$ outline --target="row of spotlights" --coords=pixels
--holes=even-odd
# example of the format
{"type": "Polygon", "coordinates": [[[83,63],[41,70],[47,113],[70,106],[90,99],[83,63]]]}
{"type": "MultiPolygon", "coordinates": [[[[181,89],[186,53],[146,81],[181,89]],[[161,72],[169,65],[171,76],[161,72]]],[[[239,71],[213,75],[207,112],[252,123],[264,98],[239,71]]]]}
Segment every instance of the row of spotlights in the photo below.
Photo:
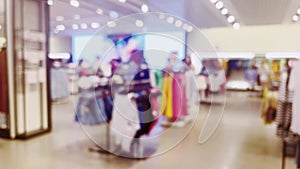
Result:
{"type": "MultiPolygon", "coordinates": [[[[73,24],[72,27],[73,30],[78,30],[79,28],[84,29],[82,30],[88,29],[88,24],[84,23],[80,24],[73,24]]],[[[62,25],[57,25],[55,29],[55,30],[59,31],[63,31],[67,28],[65,26],[61,24],[62,25]]],[[[100,27],[100,24],[96,22],[91,23],[91,28],[96,29],[100,27]]]]}
{"type": "MultiPolygon", "coordinates": [[[[80,29],[85,30],[89,28],[88,24],[84,23],[80,24],[73,24],[72,27],[73,30],[78,30],[80,29]]],[[[63,31],[67,28],[64,25],[60,24],[61,25],[57,25],[54,31],[54,33],[57,33],[61,31],[63,31]]],[[[106,24],[108,28],[116,27],[116,25],[117,25],[115,21],[108,21],[106,24]]],[[[141,20],[137,19],[135,22],[135,25],[138,27],[142,27],[144,26],[144,22],[141,20]]],[[[90,27],[94,29],[96,29],[100,27],[100,24],[96,22],[94,22],[90,24],[90,27]]]]}
{"type": "Polygon", "coordinates": [[[228,9],[224,7],[224,3],[220,0],[210,0],[211,3],[215,4],[215,6],[219,11],[220,9],[221,14],[225,16],[227,16],[227,22],[232,24],[233,26],[233,28],[238,29],[240,29],[240,23],[236,22],[236,20],[234,16],[229,14],[229,9],[228,9]]]}
{"type": "MultiPolygon", "coordinates": [[[[79,1],[77,0],[70,0],[70,2],[69,2],[71,6],[75,7],[79,7],[80,5],[79,1]]],[[[54,4],[54,0],[47,0],[47,4],[51,6],[52,5],[54,4]]]]}
{"type": "Polygon", "coordinates": [[[296,14],[292,17],[292,21],[295,22],[297,22],[299,20],[300,14],[300,7],[299,7],[296,12],[296,14]]]}
{"type": "Polygon", "coordinates": [[[171,16],[167,17],[163,14],[159,14],[159,19],[164,20],[165,18],[166,22],[168,22],[170,24],[174,24],[175,26],[179,28],[180,27],[181,27],[188,32],[192,32],[193,30],[193,26],[187,24],[182,22],[181,20],[177,20],[175,21],[174,17],[171,16]]]}

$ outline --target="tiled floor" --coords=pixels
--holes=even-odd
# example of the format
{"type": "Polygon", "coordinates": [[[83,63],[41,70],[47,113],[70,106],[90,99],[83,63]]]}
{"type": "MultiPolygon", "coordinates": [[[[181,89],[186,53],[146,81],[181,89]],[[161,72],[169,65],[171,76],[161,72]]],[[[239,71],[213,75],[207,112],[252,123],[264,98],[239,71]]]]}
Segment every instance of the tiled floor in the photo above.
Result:
{"type": "MultiPolygon", "coordinates": [[[[227,93],[224,114],[219,126],[212,137],[204,144],[199,144],[199,135],[209,111],[212,110],[208,105],[201,105],[199,115],[194,125],[187,126],[184,128],[172,128],[160,136],[158,152],[165,150],[172,142],[187,132],[190,127],[192,128],[189,134],[176,146],[170,150],[157,156],[142,160],[135,160],[117,157],[113,155],[106,155],[89,152],[88,148],[93,145],[80,126],[74,122],[73,104],[71,98],[69,103],[53,105],[53,132],[27,141],[13,141],[0,139],[0,168],[7,169],[111,169],[175,169],[252,169],[280,169],[281,165],[281,144],[279,139],[275,135],[275,130],[274,126],[265,126],[260,118],[260,112],[261,102],[259,98],[253,97],[247,93],[230,92],[232,93],[227,93]]],[[[89,134],[93,136],[99,136],[100,141],[105,135],[105,127],[104,125],[95,130],[89,130],[89,134]]],[[[224,106],[218,104],[214,112],[210,112],[210,118],[217,117],[224,106]]],[[[286,169],[295,169],[293,159],[288,159],[286,169]]]]}

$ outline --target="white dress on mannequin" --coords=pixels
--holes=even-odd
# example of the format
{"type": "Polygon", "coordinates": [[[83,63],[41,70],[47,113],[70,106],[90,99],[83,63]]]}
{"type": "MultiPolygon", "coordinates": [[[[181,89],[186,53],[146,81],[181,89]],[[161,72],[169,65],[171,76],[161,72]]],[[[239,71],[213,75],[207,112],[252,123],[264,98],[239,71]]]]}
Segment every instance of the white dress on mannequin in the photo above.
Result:
{"type": "Polygon", "coordinates": [[[289,85],[289,89],[294,91],[293,103],[292,108],[292,121],[291,128],[292,132],[299,134],[300,134],[300,60],[299,60],[294,63],[290,76],[289,85]]]}

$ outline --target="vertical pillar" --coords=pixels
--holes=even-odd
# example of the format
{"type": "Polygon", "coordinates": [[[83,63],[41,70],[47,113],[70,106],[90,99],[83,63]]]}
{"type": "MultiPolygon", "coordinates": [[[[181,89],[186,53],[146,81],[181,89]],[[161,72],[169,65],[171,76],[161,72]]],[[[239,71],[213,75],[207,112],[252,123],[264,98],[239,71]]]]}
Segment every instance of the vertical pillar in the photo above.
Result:
{"type": "Polygon", "coordinates": [[[7,50],[9,98],[9,128],[10,138],[28,138],[51,130],[50,105],[48,103],[50,96],[48,95],[49,87],[49,82],[48,61],[47,57],[48,51],[48,35],[49,13],[49,8],[46,1],[36,0],[7,0],[6,4],[7,12],[7,50]]]}

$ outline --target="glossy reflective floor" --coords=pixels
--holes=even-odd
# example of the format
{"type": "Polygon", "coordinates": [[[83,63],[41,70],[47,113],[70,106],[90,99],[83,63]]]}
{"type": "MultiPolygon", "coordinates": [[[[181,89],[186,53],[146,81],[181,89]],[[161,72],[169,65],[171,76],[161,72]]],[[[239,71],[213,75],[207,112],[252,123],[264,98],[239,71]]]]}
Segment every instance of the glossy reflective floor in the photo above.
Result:
{"type": "MultiPolygon", "coordinates": [[[[71,98],[67,103],[53,104],[53,131],[49,134],[45,135],[25,141],[13,141],[0,139],[0,168],[7,169],[78,169],[175,169],[251,169],[281,169],[281,144],[279,139],[275,135],[275,126],[265,126],[260,117],[261,99],[249,93],[227,92],[223,119],[212,137],[204,144],[198,144],[199,135],[205,119],[210,109],[209,105],[201,105],[199,115],[194,126],[191,131],[179,145],[169,151],[158,156],[142,160],[135,160],[117,157],[113,155],[105,155],[87,151],[93,144],[78,124],[74,122],[73,103],[71,98]]],[[[160,145],[158,151],[165,145],[172,141],[173,137],[184,134],[185,128],[171,128],[168,133],[162,135],[159,141],[160,145]]],[[[99,139],[105,137],[105,128],[104,126],[99,129],[93,130],[89,134],[99,136],[99,139]]],[[[293,158],[287,159],[286,169],[295,169],[293,158]]],[[[212,117],[217,115],[218,111],[222,111],[222,105],[219,104],[215,112],[210,112],[212,117]]]]}

